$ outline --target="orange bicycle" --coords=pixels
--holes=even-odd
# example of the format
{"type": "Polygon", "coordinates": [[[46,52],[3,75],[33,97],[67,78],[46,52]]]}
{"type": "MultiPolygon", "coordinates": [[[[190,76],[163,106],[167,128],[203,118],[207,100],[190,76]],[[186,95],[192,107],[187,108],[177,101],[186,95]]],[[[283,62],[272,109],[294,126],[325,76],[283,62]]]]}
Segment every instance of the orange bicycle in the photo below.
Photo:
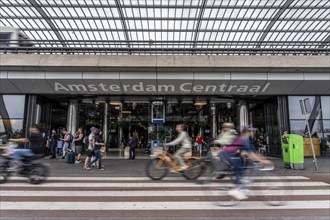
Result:
{"type": "Polygon", "coordinates": [[[191,180],[197,179],[200,175],[202,175],[204,167],[204,162],[198,158],[196,157],[187,157],[183,158],[184,161],[188,167],[187,169],[181,171],[180,168],[181,168],[178,164],[177,158],[166,150],[159,155],[157,156],[152,156],[150,161],[146,164],[146,175],[150,178],[154,180],[160,180],[167,176],[170,172],[173,173],[181,173],[186,179],[191,180]]]}

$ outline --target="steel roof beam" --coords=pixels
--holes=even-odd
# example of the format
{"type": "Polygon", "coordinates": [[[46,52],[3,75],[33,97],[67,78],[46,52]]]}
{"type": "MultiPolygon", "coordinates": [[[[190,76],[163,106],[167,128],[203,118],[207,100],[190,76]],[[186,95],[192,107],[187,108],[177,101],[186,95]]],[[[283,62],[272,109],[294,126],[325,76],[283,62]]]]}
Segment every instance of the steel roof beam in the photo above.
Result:
{"type": "MultiPolygon", "coordinates": [[[[120,6],[122,9],[127,8],[146,8],[152,9],[156,8],[165,9],[171,8],[169,9],[200,9],[200,5],[122,5],[120,6]]],[[[57,7],[64,8],[77,8],[75,7],[86,8],[117,8],[117,4],[101,5],[90,4],[82,5],[74,4],[70,5],[50,4],[40,4],[41,7],[50,8],[54,8],[52,7],[59,8],[57,7]]],[[[231,9],[279,9],[279,6],[268,6],[260,5],[254,6],[246,5],[240,6],[230,5],[226,6],[226,8],[231,9]]],[[[287,8],[289,9],[326,9],[322,6],[306,6],[302,5],[300,6],[293,6],[287,8]]],[[[22,5],[18,4],[7,4],[1,3],[0,6],[11,7],[22,7],[22,5]]],[[[206,4],[205,9],[212,9],[215,8],[211,5],[207,5],[206,4]]],[[[26,7],[30,7],[27,4],[26,7]]]]}
{"type": "Polygon", "coordinates": [[[201,0],[203,1],[201,6],[199,14],[197,20],[196,29],[194,33],[194,37],[193,42],[194,42],[192,47],[195,48],[196,46],[196,42],[198,38],[199,32],[201,26],[201,22],[204,14],[205,8],[207,1],[208,0],[201,0]]]}
{"type": "Polygon", "coordinates": [[[115,0],[116,6],[117,9],[120,16],[121,23],[123,28],[125,39],[127,42],[128,49],[130,46],[130,44],[128,31],[124,16],[121,4],[120,4],[119,0],[115,0]]]}
{"type": "MultiPolygon", "coordinates": [[[[193,21],[198,20],[198,18],[190,17],[177,17],[179,18],[174,17],[170,17],[166,18],[162,17],[126,17],[126,20],[149,21],[159,20],[164,21],[172,20],[176,21],[177,20],[184,21],[188,20],[193,21]]],[[[203,21],[252,21],[250,20],[257,21],[270,21],[271,19],[272,18],[267,19],[261,18],[229,18],[205,18],[204,16],[203,21]]],[[[324,18],[281,18],[277,20],[280,21],[326,21],[330,22],[330,19],[324,18]]],[[[73,19],[86,20],[109,20],[109,17],[70,17],[72,18],[64,17],[51,17],[52,19],[63,20],[73,19]]],[[[5,19],[15,19],[20,20],[25,19],[27,20],[42,19],[42,17],[34,16],[29,17],[19,16],[11,17],[13,16],[3,16],[0,18],[5,19]]],[[[112,20],[121,20],[121,17],[111,17],[112,20]]]]}
{"type": "Polygon", "coordinates": [[[318,47],[319,48],[323,48],[327,46],[327,45],[330,46],[330,33],[325,40],[321,43],[320,44],[318,47]]]}
{"type": "Polygon", "coordinates": [[[28,0],[33,7],[39,12],[42,17],[47,23],[50,27],[52,32],[53,31],[54,32],[57,38],[61,41],[63,46],[66,47],[65,41],[64,40],[59,31],[51,20],[49,16],[45,13],[41,6],[34,0],[28,0]]]}
{"type": "MultiPolygon", "coordinates": [[[[256,48],[260,48],[261,45],[265,39],[269,32],[271,32],[271,30],[274,25],[278,20],[280,17],[284,12],[284,11],[288,9],[290,5],[291,4],[295,1],[293,0],[287,0],[275,15],[271,21],[265,29],[263,34],[260,36],[259,41],[256,46],[256,48]]],[[[287,32],[291,32],[293,31],[289,31],[287,32]]],[[[281,32],[283,31],[281,30],[280,30],[281,32]]]]}
{"type": "MultiPolygon", "coordinates": [[[[133,29],[117,28],[107,28],[103,29],[87,28],[83,29],[75,28],[69,29],[61,28],[56,29],[59,31],[114,31],[131,32],[135,31],[140,32],[164,32],[164,29],[145,29],[137,28],[133,29]]],[[[209,29],[200,29],[200,32],[264,32],[264,30],[253,29],[245,30],[233,30],[221,29],[217,30],[209,29]]],[[[323,32],[328,30],[324,29],[326,30],[318,30],[316,31],[312,29],[305,29],[283,30],[279,30],[275,29],[277,30],[272,30],[268,32],[274,32],[278,33],[283,32],[290,32],[294,33],[305,32],[314,32],[312,33],[319,32],[323,32]]],[[[194,32],[197,30],[195,29],[166,29],[165,33],[166,32],[183,32],[181,31],[188,32],[194,32]]],[[[40,29],[34,28],[21,28],[22,31],[52,31],[52,29],[46,28],[38,28],[40,29]]]]}

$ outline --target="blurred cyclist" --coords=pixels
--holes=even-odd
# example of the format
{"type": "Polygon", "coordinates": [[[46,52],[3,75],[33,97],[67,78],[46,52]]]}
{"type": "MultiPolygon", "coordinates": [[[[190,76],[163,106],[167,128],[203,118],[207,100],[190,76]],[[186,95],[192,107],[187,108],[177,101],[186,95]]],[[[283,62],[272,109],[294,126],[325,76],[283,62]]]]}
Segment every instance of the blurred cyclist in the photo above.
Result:
{"type": "Polygon", "coordinates": [[[237,132],[234,130],[234,126],[235,127],[233,123],[223,123],[222,128],[222,130],[217,139],[218,140],[214,140],[214,144],[220,144],[222,146],[227,146],[231,144],[237,136],[237,132]]]}
{"type": "Polygon", "coordinates": [[[251,160],[259,162],[266,165],[270,165],[273,163],[260,155],[255,153],[255,148],[250,142],[250,137],[252,137],[253,133],[256,129],[249,126],[244,126],[241,133],[229,146],[227,146],[221,150],[219,156],[227,161],[232,166],[235,173],[236,173],[236,177],[234,181],[236,185],[234,189],[229,191],[228,194],[239,200],[243,200],[248,198],[240,189],[241,180],[243,172],[242,165],[243,167],[243,161],[239,153],[243,150],[247,152],[247,155],[251,160]]]}
{"type": "Polygon", "coordinates": [[[181,166],[179,171],[181,171],[186,169],[189,167],[184,163],[183,158],[183,156],[188,152],[190,152],[192,147],[191,140],[187,132],[186,131],[186,126],[183,124],[179,124],[176,126],[176,130],[179,134],[177,138],[171,142],[166,144],[166,147],[181,144],[181,148],[178,150],[174,156],[178,159],[179,165],[181,166]]]}
{"type": "Polygon", "coordinates": [[[26,138],[13,139],[9,139],[9,141],[14,142],[20,142],[25,143],[30,142],[30,149],[12,149],[10,153],[12,153],[12,157],[14,165],[11,169],[15,171],[20,168],[23,164],[22,163],[22,157],[27,157],[36,155],[41,154],[43,153],[43,149],[42,144],[44,140],[42,136],[42,134],[39,128],[35,126],[32,126],[29,130],[30,135],[26,138]]]}

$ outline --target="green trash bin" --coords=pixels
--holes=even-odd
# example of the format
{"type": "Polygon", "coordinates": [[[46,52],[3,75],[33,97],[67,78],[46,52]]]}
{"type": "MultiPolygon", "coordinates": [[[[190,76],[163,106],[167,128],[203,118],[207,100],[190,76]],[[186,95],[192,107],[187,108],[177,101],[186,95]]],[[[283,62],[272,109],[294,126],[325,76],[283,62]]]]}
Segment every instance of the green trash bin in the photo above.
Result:
{"type": "Polygon", "coordinates": [[[303,137],[299,135],[293,134],[286,134],[282,136],[282,152],[284,164],[285,167],[297,170],[301,170],[304,169],[304,144],[303,137]]]}

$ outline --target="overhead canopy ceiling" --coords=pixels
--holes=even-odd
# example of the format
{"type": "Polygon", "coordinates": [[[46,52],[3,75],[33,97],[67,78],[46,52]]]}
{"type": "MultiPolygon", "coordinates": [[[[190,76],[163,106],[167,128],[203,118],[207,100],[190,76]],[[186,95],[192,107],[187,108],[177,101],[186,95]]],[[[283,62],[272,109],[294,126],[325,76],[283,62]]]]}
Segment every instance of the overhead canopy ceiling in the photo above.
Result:
{"type": "Polygon", "coordinates": [[[9,26],[18,28],[34,41],[35,45],[33,49],[26,48],[27,51],[46,53],[62,53],[111,54],[246,54],[303,54],[314,55],[329,54],[330,28],[330,0],[15,0],[0,0],[0,26],[9,26]]]}

